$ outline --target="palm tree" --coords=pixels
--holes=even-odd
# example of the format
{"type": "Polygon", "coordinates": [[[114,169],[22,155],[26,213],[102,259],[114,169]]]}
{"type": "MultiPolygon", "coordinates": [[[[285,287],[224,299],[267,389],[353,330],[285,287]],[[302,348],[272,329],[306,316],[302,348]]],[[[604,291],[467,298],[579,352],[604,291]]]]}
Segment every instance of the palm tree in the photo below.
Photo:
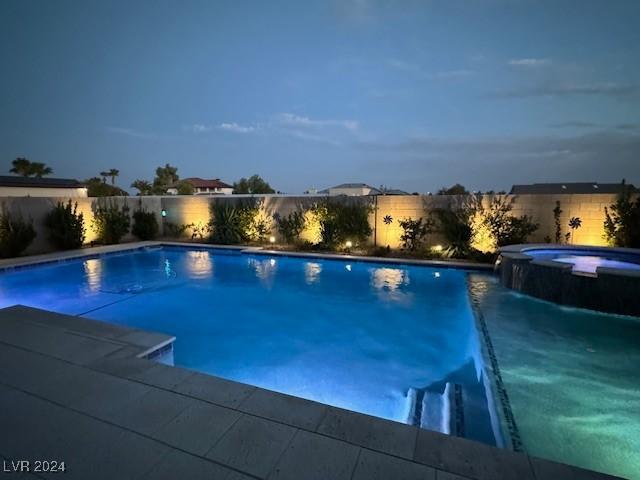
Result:
{"type": "Polygon", "coordinates": [[[34,176],[38,178],[51,174],[53,170],[45,164],[40,162],[32,162],[24,157],[19,157],[12,161],[13,166],[10,170],[10,172],[26,177],[34,176]]]}
{"type": "Polygon", "coordinates": [[[106,183],[106,178],[111,175],[109,171],[103,171],[99,174],[102,179],[103,183],[106,183]]]}
{"type": "Polygon", "coordinates": [[[138,196],[140,196],[149,195],[152,191],[152,187],[151,183],[145,180],[137,179],[131,185],[131,187],[136,189],[140,192],[138,192],[138,196]]]}
{"type": "Polygon", "coordinates": [[[108,174],[107,176],[111,177],[112,185],[115,185],[115,176],[116,178],[119,174],[119,170],[114,168],[112,168],[107,172],[108,174]]]}
{"type": "Polygon", "coordinates": [[[46,166],[46,164],[39,162],[32,162],[30,168],[31,174],[37,178],[41,178],[44,176],[49,175],[53,172],[52,168],[46,166]]]}
{"type": "Polygon", "coordinates": [[[30,169],[31,163],[27,158],[19,157],[12,161],[13,166],[10,170],[10,173],[14,173],[21,176],[26,177],[30,176],[30,169]]]}

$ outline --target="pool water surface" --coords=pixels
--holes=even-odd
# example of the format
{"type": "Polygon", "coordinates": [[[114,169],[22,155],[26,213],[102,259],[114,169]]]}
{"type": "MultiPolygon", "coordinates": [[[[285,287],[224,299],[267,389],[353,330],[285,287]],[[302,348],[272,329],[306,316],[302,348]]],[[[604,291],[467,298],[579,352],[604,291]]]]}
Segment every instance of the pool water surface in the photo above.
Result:
{"type": "Polygon", "coordinates": [[[313,260],[166,247],[31,268],[0,275],[0,307],[19,304],[175,335],[174,360],[176,365],[375,416],[448,432],[458,415],[458,434],[492,444],[501,443],[496,417],[492,418],[493,403],[487,391],[479,340],[467,293],[466,272],[461,270],[313,260]]]}

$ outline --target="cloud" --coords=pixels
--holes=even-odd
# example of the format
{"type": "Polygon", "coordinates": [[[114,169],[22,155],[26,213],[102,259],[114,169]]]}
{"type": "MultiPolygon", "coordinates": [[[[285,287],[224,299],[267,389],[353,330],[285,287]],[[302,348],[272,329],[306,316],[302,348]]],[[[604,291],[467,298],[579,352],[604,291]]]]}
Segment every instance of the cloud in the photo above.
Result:
{"type": "Polygon", "coordinates": [[[493,98],[521,98],[534,97],[557,96],[574,96],[579,95],[594,96],[627,97],[637,94],[639,90],[638,85],[630,84],[606,83],[600,83],[596,84],[548,84],[529,87],[521,87],[499,91],[489,94],[488,97],[493,98]]]}
{"type": "Polygon", "coordinates": [[[640,128],[640,124],[634,123],[626,123],[624,124],[619,124],[615,126],[616,129],[621,130],[639,130],[640,128]]]}
{"type": "Polygon", "coordinates": [[[426,71],[423,67],[416,63],[409,62],[398,58],[392,58],[386,60],[385,64],[390,68],[401,71],[405,73],[418,75],[416,76],[432,80],[437,80],[441,81],[452,80],[468,77],[476,72],[466,69],[456,69],[431,72],[426,71]]]}
{"type": "Polygon", "coordinates": [[[205,133],[210,132],[213,128],[212,126],[201,124],[194,124],[190,125],[186,125],[182,127],[186,131],[194,133],[205,133]]]}
{"type": "Polygon", "coordinates": [[[391,58],[386,61],[386,64],[390,67],[394,69],[410,72],[421,72],[421,67],[417,64],[405,61],[401,59],[395,58],[391,58]]]}
{"type": "Polygon", "coordinates": [[[591,122],[587,121],[566,121],[568,122],[563,122],[549,125],[550,127],[555,128],[596,128],[601,127],[601,124],[591,122]]]}
{"type": "Polygon", "coordinates": [[[619,181],[624,177],[636,182],[640,181],[637,160],[640,156],[640,135],[634,133],[608,130],[572,136],[545,136],[486,138],[457,138],[411,137],[395,143],[362,142],[356,147],[362,151],[363,163],[368,163],[367,168],[394,179],[402,172],[412,172],[411,182],[424,185],[424,189],[460,182],[471,188],[506,188],[515,183],[571,181],[619,181]]]}
{"type": "Polygon", "coordinates": [[[467,77],[473,74],[474,72],[470,70],[462,69],[452,70],[441,71],[433,73],[426,73],[424,77],[434,80],[442,80],[442,81],[459,79],[467,77]]]}
{"type": "Polygon", "coordinates": [[[303,128],[313,128],[317,129],[322,128],[331,127],[353,131],[358,130],[359,126],[358,122],[353,120],[325,119],[319,120],[284,112],[286,113],[282,113],[276,114],[273,118],[274,123],[280,126],[303,128]]]}
{"type": "Polygon", "coordinates": [[[155,134],[140,132],[134,130],[129,128],[119,127],[106,127],[106,130],[109,132],[128,136],[138,138],[148,138],[146,139],[156,138],[155,134]]]}
{"type": "Polygon", "coordinates": [[[216,128],[222,130],[235,133],[239,133],[241,134],[254,132],[258,128],[253,126],[244,126],[233,122],[229,123],[222,123],[216,126],[216,128]]]}
{"type": "Polygon", "coordinates": [[[550,64],[550,60],[545,58],[523,58],[519,59],[512,59],[508,62],[510,66],[523,67],[540,67],[545,66],[550,64]]]}

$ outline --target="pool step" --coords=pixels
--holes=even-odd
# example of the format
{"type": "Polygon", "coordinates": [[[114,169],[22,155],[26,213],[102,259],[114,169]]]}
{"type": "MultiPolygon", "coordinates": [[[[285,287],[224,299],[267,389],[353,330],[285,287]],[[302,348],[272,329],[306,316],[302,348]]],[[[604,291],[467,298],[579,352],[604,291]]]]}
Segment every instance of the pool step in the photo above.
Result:
{"type": "Polygon", "coordinates": [[[422,389],[410,388],[407,394],[408,408],[407,424],[413,425],[451,435],[464,437],[464,418],[462,385],[446,382],[443,391],[427,387],[422,389]]]}

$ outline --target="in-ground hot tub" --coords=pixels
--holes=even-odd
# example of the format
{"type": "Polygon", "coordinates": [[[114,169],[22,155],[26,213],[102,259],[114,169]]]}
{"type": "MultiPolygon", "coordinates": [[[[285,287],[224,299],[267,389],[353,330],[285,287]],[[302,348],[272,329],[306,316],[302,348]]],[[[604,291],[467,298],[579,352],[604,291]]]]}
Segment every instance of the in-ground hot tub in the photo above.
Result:
{"type": "Polygon", "coordinates": [[[640,316],[640,250],[636,249],[618,248],[537,244],[535,245],[516,245],[504,247],[496,264],[503,285],[514,290],[539,298],[561,304],[618,314],[640,316]]]}

